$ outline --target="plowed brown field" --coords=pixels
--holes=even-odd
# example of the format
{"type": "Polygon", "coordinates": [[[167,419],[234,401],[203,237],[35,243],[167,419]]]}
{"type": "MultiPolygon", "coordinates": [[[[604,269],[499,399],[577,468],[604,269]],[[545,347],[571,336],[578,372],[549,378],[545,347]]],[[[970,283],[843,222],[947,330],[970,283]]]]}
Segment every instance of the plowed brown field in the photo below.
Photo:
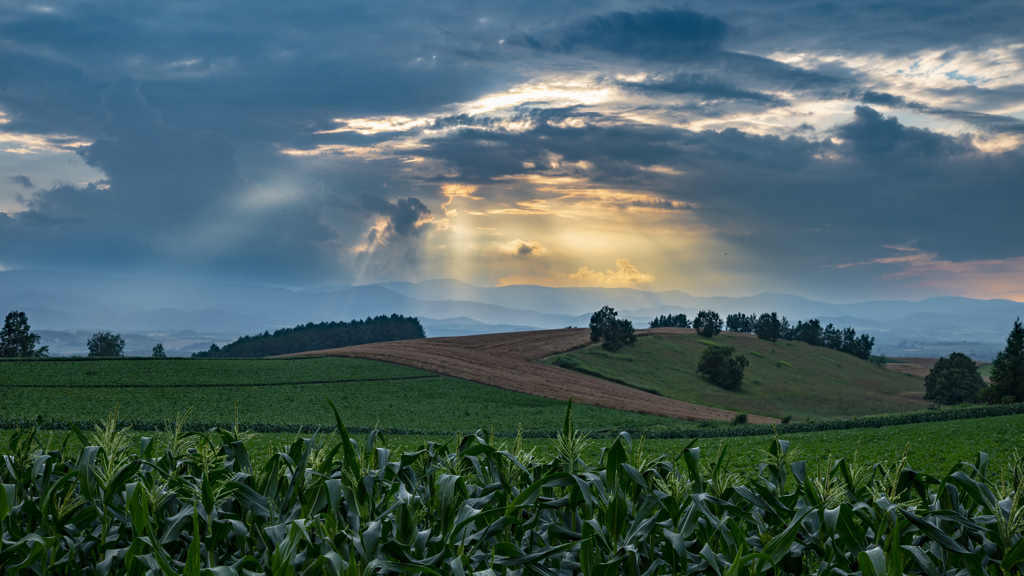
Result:
{"type": "MultiPolygon", "coordinates": [[[[893,359],[904,363],[890,363],[885,366],[890,370],[907,373],[924,378],[927,377],[934,365],[939,360],[935,358],[900,357],[893,357],[893,359]]],[[[980,361],[975,361],[975,366],[980,366],[985,363],[980,361]]],[[[983,379],[988,383],[988,378],[983,379]]]]}
{"type": "MultiPolygon", "coordinates": [[[[539,363],[538,359],[589,345],[589,329],[562,329],[469,336],[423,339],[377,343],[303,353],[299,355],[335,356],[371,359],[418,368],[432,372],[509,390],[563,401],[572,398],[574,402],[608,408],[695,421],[708,420],[732,420],[735,412],[678,401],[579,373],[539,363]]],[[[748,421],[752,423],[771,423],[779,420],[750,414],[748,421]]],[[[654,333],[678,331],[682,329],[637,330],[639,336],[654,333]]]]}

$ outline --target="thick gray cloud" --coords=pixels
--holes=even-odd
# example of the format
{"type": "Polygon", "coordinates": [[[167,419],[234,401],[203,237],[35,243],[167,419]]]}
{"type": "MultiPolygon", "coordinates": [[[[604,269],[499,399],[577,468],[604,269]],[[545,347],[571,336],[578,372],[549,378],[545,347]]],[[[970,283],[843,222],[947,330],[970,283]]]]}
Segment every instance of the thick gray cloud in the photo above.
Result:
{"type": "Polygon", "coordinates": [[[638,12],[613,12],[576,21],[559,28],[536,35],[527,35],[516,40],[528,46],[542,50],[572,52],[583,48],[600,50],[625,55],[666,60],[674,60],[697,56],[718,49],[727,34],[728,28],[726,23],[715,17],[685,9],[658,9],[638,12]]]}
{"type": "Polygon", "coordinates": [[[1021,119],[1024,4],[999,0],[840,4],[800,0],[670,3],[609,0],[583,6],[567,0],[490,5],[450,2],[395,6],[389,3],[282,4],[89,2],[55,4],[49,12],[9,0],[0,0],[0,133],[32,153],[2,180],[0,207],[19,203],[24,210],[0,214],[0,266],[61,267],[129,273],[162,272],[296,283],[401,277],[403,269],[431,261],[424,242],[438,226],[447,183],[479,186],[475,197],[504,206],[560,194],[529,179],[573,178],[597,187],[645,192],[651,197],[622,204],[698,217],[716,237],[743,247],[763,277],[863,279],[865,287],[879,273],[874,267],[833,269],[843,263],[879,259],[888,245],[913,246],[953,261],[1024,257],[1015,234],[1022,205],[1021,119]],[[73,153],[104,175],[102,179],[45,184],[45,154],[73,153]],[[535,87],[605,91],[601,98],[523,99],[500,110],[465,105],[489,96],[528,92],[535,87]],[[395,125],[393,129],[338,130],[357,119],[395,125]]]}
{"type": "Polygon", "coordinates": [[[878,161],[901,163],[909,159],[920,158],[939,159],[966,154],[974,150],[967,138],[957,138],[941,135],[927,130],[904,126],[894,117],[885,118],[874,109],[859,105],[855,110],[855,121],[837,127],[834,132],[843,139],[851,156],[878,161]]]}
{"type": "MultiPolygon", "coordinates": [[[[378,196],[368,193],[364,193],[359,196],[359,202],[363,209],[371,213],[384,216],[388,219],[387,234],[404,237],[421,234],[422,228],[416,225],[431,215],[430,211],[418,198],[399,198],[396,202],[392,203],[378,196]]],[[[381,239],[379,235],[371,236],[371,241],[376,241],[381,239]]]]}
{"type": "Polygon", "coordinates": [[[239,173],[236,152],[224,134],[213,132],[186,132],[166,125],[160,112],[150,106],[134,80],[122,77],[101,94],[106,119],[102,126],[104,137],[78,150],[80,156],[107,176],[104,182],[83,187],[64,185],[40,191],[25,201],[28,210],[0,216],[0,250],[5,265],[23,267],[49,266],[106,272],[212,274],[238,279],[272,279],[283,273],[297,280],[321,276],[317,269],[332,262],[329,246],[340,234],[324,219],[345,202],[334,195],[311,194],[304,205],[290,204],[283,209],[239,210],[247,184],[239,173]]]}
{"type": "Polygon", "coordinates": [[[17,175],[10,177],[10,181],[16,184],[25,189],[34,189],[35,187],[32,181],[28,176],[22,175],[17,175]]]}

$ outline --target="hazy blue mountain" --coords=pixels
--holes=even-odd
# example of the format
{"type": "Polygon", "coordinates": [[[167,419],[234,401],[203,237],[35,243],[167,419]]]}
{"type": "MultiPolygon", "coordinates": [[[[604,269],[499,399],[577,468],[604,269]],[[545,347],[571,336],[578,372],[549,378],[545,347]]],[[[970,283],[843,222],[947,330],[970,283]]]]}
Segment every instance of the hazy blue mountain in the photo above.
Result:
{"type": "MultiPolygon", "coordinates": [[[[301,290],[275,287],[146,278],[113,278],[88,274],[41,271],[0,271],[0,312],[23,309],[28,315],[33,329],[69,333],[110,330],[133,335],[128,350],[144,350],[154,339],[189,332],[190,336],[174,339],[183,353],[250,334],[312,322],[349,320],[394,313],[420,317],[429,336],[446,336],[587,325],[591,313],[607,304],[641,328],[658,315],[685,313],[692,317],[701,309],[717,310],[719,314],[777,312],[793,322],[815,318],[871,334],[877,339],[876,352],[892,355],[936,356],[955,351],[972,351],[982,360],[990,359],[1002,346],[1016,316],[1024,317],[1024,304],[1006,300],[978,300],[956,297],[931,298],[919,301],[883,301],[840,304],[815,301],[793,295],[766,293],[745,297],[697,297],[678,291],[651,292],[624,288],[555,288],[532,286],[479,287],[453,280],[434,280],[417,283],[396,282],[359,286],[330,286],[301,290]]],[[[81,343],[76,335],[74,347],[66,336],[59,347],[70,350],[81,343]]]]}

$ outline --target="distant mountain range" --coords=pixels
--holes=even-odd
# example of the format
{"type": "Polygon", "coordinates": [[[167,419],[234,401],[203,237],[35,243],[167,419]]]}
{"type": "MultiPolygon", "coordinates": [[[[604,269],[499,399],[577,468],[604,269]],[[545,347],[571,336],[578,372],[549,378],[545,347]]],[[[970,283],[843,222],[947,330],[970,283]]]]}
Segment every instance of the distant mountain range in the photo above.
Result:
{"type": "Polygon", "coordinates": [[[692,296],[679,291],[653,292],[622,288],[554,288],[534,286],[478,287],[454,280],[436,280],[417,283],[392,282],[358,286],[330,286],[303,290],[247,285],[161,279],[114,278],[95,275],[46,271],[0,271],[0,313],[15,309],[27,312],[31,326],[57,354],[84,353],[87,336],[98,329],[119,332],[126,338],[128,354],[147,354],[154,343],[164,340],[169,353],[187,354],[215,342],[222,344],[243,335],[310,322],[352,319],[394,313],[419,317],[429,336],[448,336],[588,325],[590,313],[608,304],[640,328],[657,315],[685,313],[692,317],[700,309],[715,309],[719,314],[777,312],[793,322],[815,318],[876,336],[876,352],[894,356],[941,356],[957,350],[980,360],[990,360],[1003,345],[1015,318],[1024,316],[1024,303],[951,297],[931,298],[919,301],[882,301],[842,304],[815,301],[792,295],[767,293],[738,298],[692,296]]]}

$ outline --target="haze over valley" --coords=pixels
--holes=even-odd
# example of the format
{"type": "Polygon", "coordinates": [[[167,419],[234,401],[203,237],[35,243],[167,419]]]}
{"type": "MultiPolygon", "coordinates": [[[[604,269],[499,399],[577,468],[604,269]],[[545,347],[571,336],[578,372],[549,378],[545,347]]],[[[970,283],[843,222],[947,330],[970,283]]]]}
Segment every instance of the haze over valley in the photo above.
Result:
{"type": "Polygon", "coordinates": [[[1011,301],[942,297],[913,301],[882,301],[836,304],[781,294],[762,294],[745,297],[696,297],[680,291],[655,292],[625,288],[559,288],[535,286],[476,287],[456,280],[438,280],[416,283],[394,282],[357,286],[334,286],[297,290],[252,285],[158,279],[118,278],[86,274],[33,271],[0,271],[0,308],[24,310],[53,354],[84,354],[86,339],[99,329],[120,332],[127,342],[126,352],[144,355],[158,342],[163,342],[168,355],[186,355],[248,335],[306,323],[357,319],[392,313],[419,317],[428,337],[476,334],[586,326],[593,311],[609,304],[640,328],[659,315],[684,313],[692,317],[701,309],[713,309],[722,314],[776,312],[794,322],[817,318],[825,325],[850,326],[876,338],[876,355],[936,357],[958,351],[988,362],[1002,346],[1013,318],[1024,315],[1024,304],[1011,301]]]}

